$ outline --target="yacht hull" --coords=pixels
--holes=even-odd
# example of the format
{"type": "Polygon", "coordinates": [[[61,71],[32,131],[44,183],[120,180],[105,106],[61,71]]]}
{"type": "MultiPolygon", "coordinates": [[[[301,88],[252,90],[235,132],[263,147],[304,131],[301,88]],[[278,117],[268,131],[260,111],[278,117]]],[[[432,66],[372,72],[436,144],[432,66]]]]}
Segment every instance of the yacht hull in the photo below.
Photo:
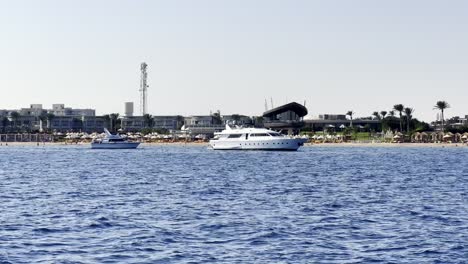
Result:
{"type": "Polygon", "coordinates": [[[211,148],[215,150],[261,150],[284,151],[295,151],[304,144],[308,140],[299,138],[286,138],[288,139],[265,140],[211,140],[210,143],[211,148]]]}
{"type": "Polygon", "coordinates": [[[136,149],[139,145],[141,143],[137,142],[127,142],[123,143],[91,143],[91,148],[94,149],[136,149]]]}

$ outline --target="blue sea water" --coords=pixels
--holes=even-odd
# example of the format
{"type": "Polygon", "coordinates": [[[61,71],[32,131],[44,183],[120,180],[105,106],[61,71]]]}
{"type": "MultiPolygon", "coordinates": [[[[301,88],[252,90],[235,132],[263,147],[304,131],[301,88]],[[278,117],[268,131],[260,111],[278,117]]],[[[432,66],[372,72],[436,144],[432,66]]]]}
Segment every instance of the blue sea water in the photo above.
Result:
{"type": "Polygon", "coordinates": [[[221,152],[195,146],[143,146],[136,150],[93,150],[83,147],[58,146],[23,147],[1,146],[0,151],[0,263],[468,263],[468,147],[449,148],[411,147],[391,148],[369,147],[306,147],[297,152],[221,152]]]}

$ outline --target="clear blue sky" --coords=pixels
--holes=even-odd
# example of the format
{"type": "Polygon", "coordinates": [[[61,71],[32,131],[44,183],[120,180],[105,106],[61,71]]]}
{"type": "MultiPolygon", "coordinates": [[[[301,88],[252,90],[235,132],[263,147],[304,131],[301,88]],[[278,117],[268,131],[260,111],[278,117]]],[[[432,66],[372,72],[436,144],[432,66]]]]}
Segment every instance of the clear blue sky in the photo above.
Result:
{"type": "Polygon", "coordinates": [[[427,121],[434,119],[437,112],[432,109],[437,100],[447,100],[453,107],[447,111],[447,116],[468,114],[468,15],[468,1],[395,0],[381,1],[344,0],[302,1],[285,0],[187,1],[126,1],[17,0],[13,1],[0,1],[0,109],[26,107],[31,103],[41,103],[48,108],[54,102],[76,107],[96,108],[99,114],[123,111],[124,101],[134,101],[138,111],[139,64],[145,60],[149,66],[149,112],[154,115],[175,114],[209,114],[210,110],[221,110],[222,114],[240,113],[250,115],[260,115],[264,110],[264,99],[272,97],[276,106],[287,101],[306,101],[310,114],[356,112],[356,116],[369,116],[373,111],[388,110],[397,102],[416,108],[415,116],[427,121]]]}

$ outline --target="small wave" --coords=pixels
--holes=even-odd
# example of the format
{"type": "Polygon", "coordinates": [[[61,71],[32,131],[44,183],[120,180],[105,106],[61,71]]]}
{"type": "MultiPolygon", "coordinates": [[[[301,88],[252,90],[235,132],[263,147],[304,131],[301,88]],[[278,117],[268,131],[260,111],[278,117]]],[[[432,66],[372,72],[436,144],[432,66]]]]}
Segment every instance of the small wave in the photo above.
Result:
{"type": "Polygon", "coordinates": [[[41,228],[35,228],[32,230],[33,232],[44,233],[52,233],[63,232],[69,230],[68,228],[66,229],[60,229],[48,228],[45,227],[41,228]]]}
{"type": "Polygon", "coordinates": [[[92,223],[87,226],[90,228],[106,228],[114,226],[110,223],[106,222],[94,222],[96,223],[92,223]]]}

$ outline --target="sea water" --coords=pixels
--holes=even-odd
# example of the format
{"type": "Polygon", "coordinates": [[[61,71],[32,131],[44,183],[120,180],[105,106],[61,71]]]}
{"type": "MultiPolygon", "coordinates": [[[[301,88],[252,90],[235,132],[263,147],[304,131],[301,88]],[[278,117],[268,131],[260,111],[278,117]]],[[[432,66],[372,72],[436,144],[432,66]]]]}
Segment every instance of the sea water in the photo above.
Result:
{"type": "Polygon", "coordinates": [[[195,146],[143,146],[135,150],[94,150],[81,146],[0,147],[0,263],[464,263],[468,262],[468,148],[394,147],[305,147],[296,152],[230,151],[223,152],[195,146]]]}

